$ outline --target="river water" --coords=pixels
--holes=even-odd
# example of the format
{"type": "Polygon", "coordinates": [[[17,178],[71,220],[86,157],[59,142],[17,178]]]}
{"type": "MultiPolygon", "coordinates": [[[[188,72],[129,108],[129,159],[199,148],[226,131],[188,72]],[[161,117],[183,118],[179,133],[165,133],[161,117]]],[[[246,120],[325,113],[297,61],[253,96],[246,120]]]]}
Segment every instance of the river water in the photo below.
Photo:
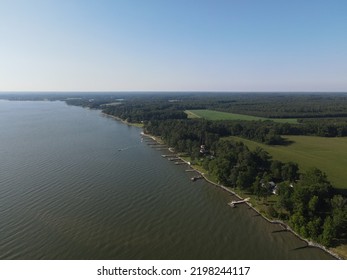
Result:
{"type": "Polygon", "coordinates": [[[186,166],[178,166],[160,156],[168,151],[158,151],[141,138],[139,128],[127,126],[96,111],[67,105],[62,102],[0,101],[0,259],[332,259],[330,255],[317,248],[307,247],[305,243],[279,226],[270,224],[244,204],[232,209],[226,204],[234,198],[230,194],[202,180],[191,182],[192,172],[185,172],[186,166]]]}

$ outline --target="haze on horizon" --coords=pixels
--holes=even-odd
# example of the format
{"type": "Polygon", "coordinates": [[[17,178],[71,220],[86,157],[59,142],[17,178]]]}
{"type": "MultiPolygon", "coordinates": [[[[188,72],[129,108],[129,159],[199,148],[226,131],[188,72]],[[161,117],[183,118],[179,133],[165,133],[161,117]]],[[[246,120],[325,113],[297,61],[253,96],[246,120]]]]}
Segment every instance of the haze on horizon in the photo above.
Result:
{"type": "Polygon", "coordinates": [[[0,91],[347,91],[347,1],[341,0],[293,0],[289,1],[269,0],[145,0],[85,1],[56,0],[48,1],[2,0],[0,4],[0,91]]]}

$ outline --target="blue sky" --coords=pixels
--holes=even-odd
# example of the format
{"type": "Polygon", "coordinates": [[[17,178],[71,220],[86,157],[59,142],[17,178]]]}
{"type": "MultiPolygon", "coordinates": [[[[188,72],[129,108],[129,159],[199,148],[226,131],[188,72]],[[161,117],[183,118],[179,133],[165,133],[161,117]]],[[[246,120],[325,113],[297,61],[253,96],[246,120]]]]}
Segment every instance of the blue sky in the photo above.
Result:
{"type": "Polygon", "coordinates": [[[55,0],[0,0],[0,91],[219,91],[347,91],[347,1],[343,0],[155,0],[55,0]]]}

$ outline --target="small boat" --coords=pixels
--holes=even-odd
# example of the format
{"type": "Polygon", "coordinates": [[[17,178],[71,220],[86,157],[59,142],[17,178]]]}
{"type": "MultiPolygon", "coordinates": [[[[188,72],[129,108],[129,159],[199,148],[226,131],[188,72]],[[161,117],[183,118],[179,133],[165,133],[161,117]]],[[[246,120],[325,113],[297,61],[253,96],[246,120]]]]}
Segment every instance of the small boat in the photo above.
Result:
{"type": "Polygon", "coordinates": [[[196,180],[204,178],[201,176],[194,176],[196,177],[192,177],[191,180],[191,181],[195,182],[196,180]]]}

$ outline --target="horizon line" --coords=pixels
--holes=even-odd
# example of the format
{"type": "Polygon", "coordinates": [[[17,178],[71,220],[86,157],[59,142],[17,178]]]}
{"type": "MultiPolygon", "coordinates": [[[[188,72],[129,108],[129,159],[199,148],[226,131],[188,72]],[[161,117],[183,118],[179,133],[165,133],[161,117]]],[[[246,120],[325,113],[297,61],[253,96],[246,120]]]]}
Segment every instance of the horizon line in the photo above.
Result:
{"type": "Polygon", "coordinates": [[[252,90],[248,91],[244,90],[239,91],[229,90],[27,90],[29,91],[21,90],[0,91],[0,94],[23,93],[347,93],[347,90],[343,91],[330,91],[324,90],[326,91],[302,90],[303,91],[297,90],[293,91],[277,90],[268,90],[270,91],[262,90],[252,90]]]}

